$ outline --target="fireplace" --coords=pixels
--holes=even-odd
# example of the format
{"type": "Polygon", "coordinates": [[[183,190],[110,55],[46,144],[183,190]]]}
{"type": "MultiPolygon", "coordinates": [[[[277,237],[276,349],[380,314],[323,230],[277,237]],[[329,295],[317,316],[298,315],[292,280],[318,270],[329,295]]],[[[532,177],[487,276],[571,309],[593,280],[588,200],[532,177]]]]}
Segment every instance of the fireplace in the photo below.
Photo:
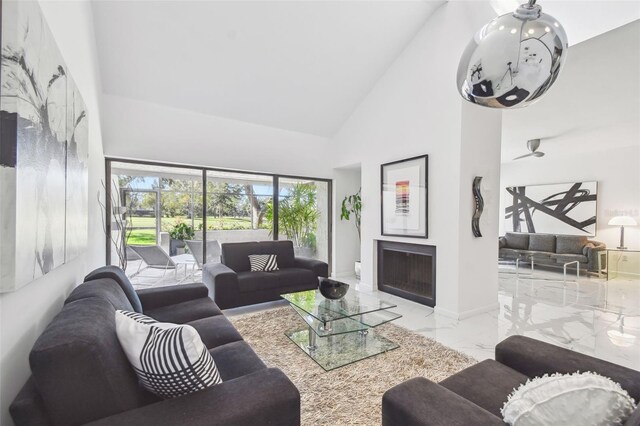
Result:
{"type": "Polygon", "coordinates": [[[378,289],[431,307],[435,307],[436,285],[436,246],[383,241],[378,241],[377,247],[378,289]]]}

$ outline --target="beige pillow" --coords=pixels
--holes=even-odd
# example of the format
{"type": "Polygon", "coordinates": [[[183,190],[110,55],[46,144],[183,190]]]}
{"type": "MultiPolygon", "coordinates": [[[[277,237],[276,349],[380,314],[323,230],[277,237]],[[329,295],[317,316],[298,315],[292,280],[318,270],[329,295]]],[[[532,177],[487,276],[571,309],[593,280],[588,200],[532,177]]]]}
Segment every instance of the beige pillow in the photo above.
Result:
{"type": "Polygon", "coordinates": [[[512,393],[502,409],[503,420],[511,426],[571,425],[622,425],[636,407],[635,402],[621,386],[610,379],[594,373],[587,372],[583,373],[546,375],[528,381],[512,393]]]}

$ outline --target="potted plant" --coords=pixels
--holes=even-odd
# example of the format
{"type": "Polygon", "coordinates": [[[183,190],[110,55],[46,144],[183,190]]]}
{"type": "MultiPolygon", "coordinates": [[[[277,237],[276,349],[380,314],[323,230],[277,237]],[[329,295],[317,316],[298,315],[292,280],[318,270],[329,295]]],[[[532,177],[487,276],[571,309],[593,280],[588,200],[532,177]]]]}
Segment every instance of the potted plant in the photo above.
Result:
{"type": "MultiPolygon", "coordinates": [[[[361,212],[362,208],[361,195],[361,189],[359,189],[357,193],[350,195],[344,197],[341,207],[341,220],[350,220],[352,216],[353,216],[358,234],[359,241],[361,241],[361,212]]],[[[356,278],[360,279],[361,271],[361,263],[359,260],[355,262],[355,272],[356,278]]]]}
{"type": "Polygon", "coordinates": [[[174,256],[178,254],[178,249],[184,249],[185,245],[186,245],[185,240],[190,240],[194,238],[195,234],[194,228],[182,222],[177,222],[169,233],[171,239],[170,242],[170,256],[174,256]]]}

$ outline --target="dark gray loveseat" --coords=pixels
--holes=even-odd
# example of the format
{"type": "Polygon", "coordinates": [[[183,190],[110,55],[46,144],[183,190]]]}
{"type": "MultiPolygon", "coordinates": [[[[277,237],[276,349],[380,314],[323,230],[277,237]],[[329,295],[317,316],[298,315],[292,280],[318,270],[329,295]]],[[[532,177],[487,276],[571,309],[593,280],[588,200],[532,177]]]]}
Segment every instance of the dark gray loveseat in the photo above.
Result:
{"type": "MultiPolygon", "coordinates": [[[[536,264],[561,267],[566,263],[578,261],[581,268],[590,271],[598,271],[598,252],[606,249],[606,244],[593,240],[588,240],[587,236],[582,236],[524,233],[506,233],[505,237],[499,237],[499,257],[503,259],[523,259],[529,261],[531,256],[536,264]]],[[[607,261],[603,259],[602,269],[607,261]]]]}
{"type": "Polygon", "coordinates": [[[10,410],[16,426],[72,426],[84,424],[106,426],[245,425],[300,425],[300,394],[293,384],[279,369],[267,368],[210,298],[204,284],[191,284],[135,291],[122,271],[114,267],[104,267],[93,272],[68,297],[61,312],[55,317],[35,343],[29,358],[32,375],[11,405],[10,410]],[[160,321],[188,324],[196,328],[215,361],[224,383],[202,391],[169,400],[162,400],[142,388],[119,343],[115,329],[115,313],[117,309],[141,312],[160,321]]]}
{"type": "MultiPolygon", "coordinates": [[[[640,372],[533,339],[522,336],[512,336],[498,344],[495,349],[495,360],[486,360],[472,366],[448,378],[437,384],[425,378],[414,378],[393,387],[383,395],[382,406],[383,426],[487,426],[491,425],[504,426],[500,410],[511,392],[529,379],[555,373],[594,372],[610,378],[619,383],[637,402],[640,398],[640,372]]],[[[623,426],[640,426],[640,406],[626,422],[623,426]]]]}
{"type": "Polygon", "coordinates": [[[221,244],[221,263],[208,264],[203,267],[203,281],[210,290],[210,295],[221,309],[225,309],[271,301],[280,299],[280,294],[314,289],[318,287],[318,277],[328,277],[328,265],[324,262],[307,258],[295,257],[293,244],[290,240],[276,241],[230,243],[221,244]],[[249,256],[256,254],[275,254],[279,270],[267,272],[261,272],[251,271],[249,256]]]}

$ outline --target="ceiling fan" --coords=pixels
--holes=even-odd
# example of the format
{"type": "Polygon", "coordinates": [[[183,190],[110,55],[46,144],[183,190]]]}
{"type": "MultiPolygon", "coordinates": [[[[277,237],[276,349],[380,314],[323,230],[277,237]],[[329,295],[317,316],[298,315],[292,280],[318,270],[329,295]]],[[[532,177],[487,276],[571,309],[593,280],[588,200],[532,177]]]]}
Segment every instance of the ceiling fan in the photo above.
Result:
{"type": "Polygon", "coordinates": [[[537,139],[532,139],[527,141],[527,147],[530,152],[530,153],[514,158],[513,160],[524,159],[522,158],[533,157],[542,157],[546,154],[545,153],[537,150],[539,148],[540,144],[540,140],[539,138],[537,139]]]}

